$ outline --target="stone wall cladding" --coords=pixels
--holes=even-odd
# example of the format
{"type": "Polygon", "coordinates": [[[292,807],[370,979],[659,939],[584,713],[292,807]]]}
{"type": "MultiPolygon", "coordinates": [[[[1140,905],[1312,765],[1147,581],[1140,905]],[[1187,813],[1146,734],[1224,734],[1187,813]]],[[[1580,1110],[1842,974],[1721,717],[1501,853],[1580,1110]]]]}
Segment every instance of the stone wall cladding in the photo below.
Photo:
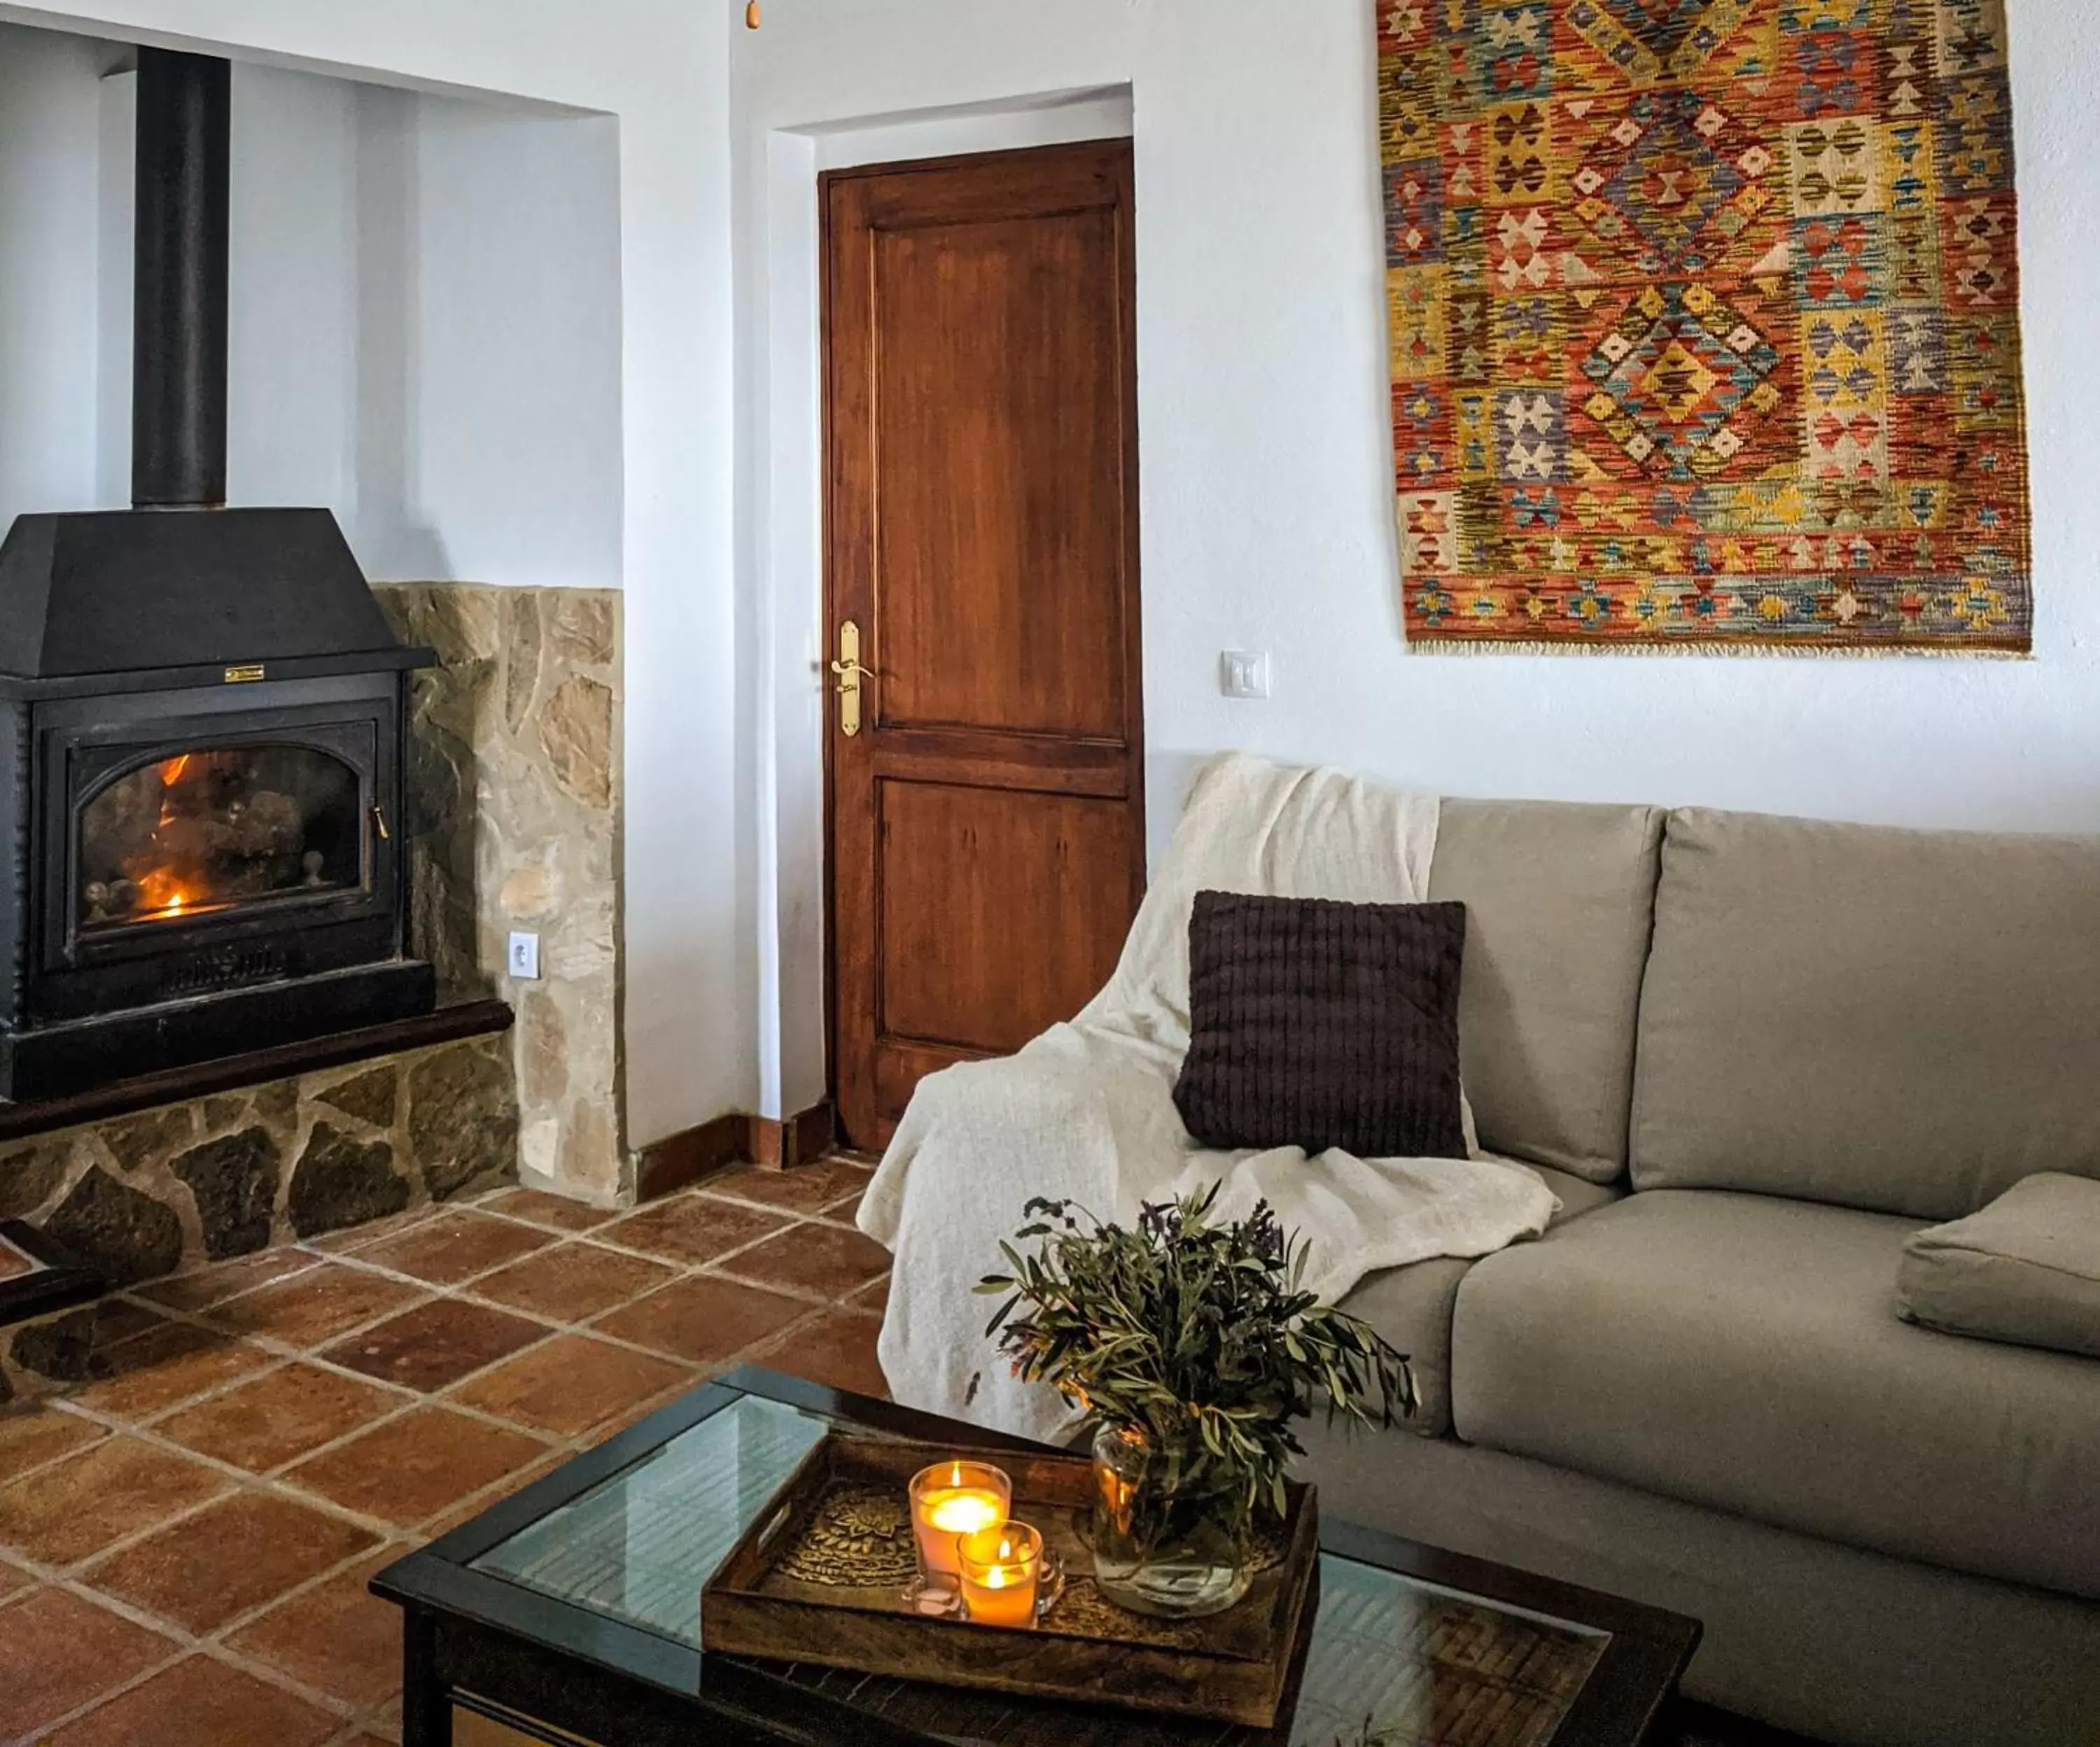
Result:
{"type": "Polygon", "coordinates": [[[436,965],[446,999],[501,994],[519,1014],[514,1039],[519,1092],[521,1156],[527,1180],[606,1206],[633,1197],[620,1101],[619,864],[621,810],[621,599],[617,591],[518,589],[449,584],[380,585],[377,591],[399,635],[436,649],[443,667],[419,677],[412,728],[417,805],[412,858],[419,951],[436,965]],[[515,982],[505,975],[508,933],[515,928],[540,933],[541,981],[515,982]]]}
{"type": "MultiPolygon", "coordinates": [[[[511,1039],[500,1035],[450,1043],[64,1131],[0,1149],[0,1213],[44,1230],[121,1285],[134,1285],[196,1264],[315,1237],[419,1206],[482,1191],[515,1176],[519,1131],[511,1039]]],[[[73,1324],[93,1308],[0,1332],[0,1400],[66,1381],[67,1355],[80,1344],[73,1324]]]]}

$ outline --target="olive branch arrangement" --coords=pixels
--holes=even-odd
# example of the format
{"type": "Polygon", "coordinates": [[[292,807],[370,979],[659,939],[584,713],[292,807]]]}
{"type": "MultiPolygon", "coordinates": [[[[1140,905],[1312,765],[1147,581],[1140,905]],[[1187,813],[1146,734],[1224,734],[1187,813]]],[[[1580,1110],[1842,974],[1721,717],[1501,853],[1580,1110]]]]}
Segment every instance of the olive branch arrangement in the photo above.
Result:
{"type": "Polygon", "coordinates": [[[1281,1516],[1288,1461],[1304,1453],[1291,1427],[1320,1404],[1334,1417],[1387,1426],[1417,1411],[1418,1400],[1409,1361],[1368,1326],[1301,1290],[1308,1246],[1285,1233],[1266,1202],[1238,1223],[1211,1224],[1219,1186],[1204,1194],[1144,1207],[1134,1229],[1105,1223],[1070,1202],[1032,1199],[1024,1211],[1030,1222],[1000,1246],[1008,1272],[986,1277],[976,1291],[1006,1297],[988,1326],[1021,1379],[1052,1384],[1095,1427],[1107,1427],[1145,1445],[1164,1466],[1162,1489],[1206,1496],[1236,1492],[1243,1520],[1264,1506],[1281,1516]],[[1015,1246],[1039,1240],[1039,1252],[1025,1255],[1015,1246]]]}

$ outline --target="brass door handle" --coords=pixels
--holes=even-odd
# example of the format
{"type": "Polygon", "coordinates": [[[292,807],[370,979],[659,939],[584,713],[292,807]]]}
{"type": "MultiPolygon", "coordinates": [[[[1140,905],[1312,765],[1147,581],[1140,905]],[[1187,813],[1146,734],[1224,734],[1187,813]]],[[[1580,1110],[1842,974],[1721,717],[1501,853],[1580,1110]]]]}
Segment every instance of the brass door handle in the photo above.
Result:
{"type": "Polygon", "coordinates": [[[840,729],[845,738],[857,737],[862,727],[862,690],[863,682],[878,677],[875,672],[863,665],[860,660],[861,634],[857,623],[849,620],[842,623],[839,635],[839,656],[830,664],[831,672],[839,679],[836,690],[840,702],[840,729]]]}

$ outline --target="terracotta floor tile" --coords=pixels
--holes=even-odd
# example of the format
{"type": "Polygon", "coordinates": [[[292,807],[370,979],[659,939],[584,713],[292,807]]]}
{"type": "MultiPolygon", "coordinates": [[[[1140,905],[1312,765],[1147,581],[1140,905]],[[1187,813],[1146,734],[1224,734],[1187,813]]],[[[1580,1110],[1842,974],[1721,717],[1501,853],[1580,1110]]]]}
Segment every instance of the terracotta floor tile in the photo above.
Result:
{"type": "Polygon", "coordinates": [[[400,1690],[402,1678],[402,1613],[397,1607],[370,1594],[368,1585],[372,1576],[404,1555],[406,1547],[398,1542],[384,1552],[285,1602],[226,1639],[232,1651],[276,1669],[301,1684],[363,1710],[380,1705],[400,1690]]]}
{"type": "Polygon", "coordinates": [[[808,1313],[808,1304],[730,1281],[697,1276],[677,1282],[596,1321],[595,1330],[651,1350],[701,1365],[720,1362],[808,1313]]]}
{"type": "Polygon", "coordinates": [[[871,1174],[863,1167],[835,1157],[788,1171],[771,1170],[746,1163],[705,1180],[698,1192],[707,1196],[726,1196],[786,1212],[810,1215],[859,1194],[871,1174]]]}
{"type": "Polygon", "coordinates": [[[360,1720],[370,1732],[369,1740],[362,1739],[353,1744],[353,1747],[370,1747],[370,1743],[376,1742],[379,1747],[388,1747],[400,1741],[403,1732],[401,1714],[403,1701],[397,1696],[371,1715],[360,1720]]]}
{"type": "Polygon", "coordinates": [[[452,1392],[450,1398],[498,1418],[563,1436],[576,1436],[639,1402],[653,1399],[692,1377],[690,1368],[583,1337],[563,1335],[468,1381],[452,1392]]]}
{"type": "Polygon", "coordinates": [[[452,1286],[518,1260],[551,1242],[551,1233],[475,1212],[449,1212],[358,1252],[360,1262],[405,1274],[437,1286],[452,1286]]]}
{"type": "Polygon", "coordinates": [[[0,1740],[22,1736],[134,1679],[177,1652],[178,1645],[157,1634],[63,1590],[47,1588],[10,1608],[4,1617],[5,1679],[0,1680],[0,1740]]]}
{"type": "Polygon", "coordinates": [[[855,1226],[861,1202],[867,1186],[864,1183],[822,1211],[817,1216],[827,1222],[850,1227],[855,1226]]]}
{"type": "Polygon", "coordinates": [[[468,1494],[450,1510],[416,1528],[417,1538],[426,1542],[433,1541],[478,1518],[498,1504],[564,1466],[573,1458],[571,1453],[558,1447],[547,1451],[539,1461],[510,1473],[479,1495],[468,1494]]]}
{"type": "Polygon", "coordinates": [[[104,1357],[112,1374],[72,1397],[77,1405],[115,1418],[142,1419],[276,1362],[275,1356],[253,1344],[212,1330],[178,1324],[168,1326],[114,1346],[104,1357]]]}
{"type": "Polygon", "coordinates": [[[296,1362],[158,1421],[155,1435],[230,1465],[257,1473],[271,1471],[406,1405],[408,1399],[392,1391],[305,1364],[296,1362]]]}
{"type": "Polygon", "coordinates": [[[836,1302],[888,1272],[892,1259],[888,1250],[857,1230],[814,1224],[799,1227],[728,1260],[721,1264],[724,1271],[759,1283],[797,1290],[836,1302]]]}
{"type": "Polygon", "coordinates": [[[267,1493],[241,1493],[99,1560],[83,1574],[82,1581],[103,1593],[202,1635],[266,1604],[345,1560],[380,1544],[380,1537],[308,1507],[267,1493]]]}
{"type": "Polygon", "coordinates": [[[532,1739],[497,1722],[462,1710],[456,1714],[452,1747],[535,1747],[532,1739]]]}
{"type": "Polygon", "coordinates": [[[752,1361],[798,1377],[862,1395],[887,1399],[890,1392],[875,1352],[880,1325],[877,1319],[851,1310],[831,1311],[754,1354],[752,1361]]]}
{"type": "Polygon", "coordinates": [[[193,1312],[207,1308],[241,1294],[319,1266],[319,1258],[303,1250],[288,1247],[269,1251],[135,1289],[137,1296],[169,1308],[193,1312]]]}
{"type": "Polygon", "coordinates": [[[95,1343],[98,1352],[146,1333],[174,1325],[156,1308],[121,1295],[104,1297],[95,1307],[95,1343]]]}
{"type": "Polygon", "coordinates": [[[77,1720],[39,1747],[319,1747],[341,1730],[341,1719],[238,1670],[201,1656],[192,1656],[77,1720]]]}
{"type": "Polygon", "coordinates": [[[49,1406],[33,1404],[0,1414],[0,1485],[95,1442],[107,1435],[104,1428],[87,1420],[49,1406]]]}
{"type": "Polygon", "coordinates": [[[633,1405],[592,1429],[590,1441],[594,1445],[602,1444],[665,1408],[705,1383],[705,1373],[690,1373],[684,1384],[662,1395],[633,1405]]]}
{"type": "Polygon", "coordinates": [[[598,1208],[562,1197],[522,1188],[505,1191],[483,1204],[485,1209],[567,1233],[589,1231],[620,1216],[620,1210],[598,1208]]]}
{"type": "Polygon", "coordinates": [[[853,1308],[865,1310],[880,1317],[886,1316],[889,1305],[890,1277],[886,1272],[881,1278],[851,1295],[845,1303],[853,1308]]]}
{"type": "Polygon", "coordinates": [[[684,1195],[655,1203],[598,1231],[598,1240],[688,1264],[701,1264],[786,1229],[788,1221],[770,1213],[696,1195],[684,1195]]]}
{"type": "Polygon", "coordinates": [[[316,1347],[355,1327],[420,1301],[426,1295],[408,1284],[340,1264],[330,1264],[240,1297],[207,1312],[210,1320],[224,1327],[299,1348],[316,1347]]]}
{"type": "Polygon", "coordinates": [[[231,1484],[223,1476],[197,1462],[121,1436],[109,1438],[55,1465],[0,1488],[0,1542],[42,1564],[64,1566],[86,1559],[119,1539],[168,1520],[227,1490],[231,1484]]]}
{"type": "Polygon", "coordinates": [[[324,1255],[350,1255],[386,1241],[444,1211],[439,1204],[428,1203],[396,1215],[306,1241],[304,1247],[324,1255]]]}
{"type": "Polygon", "coordinates": [[[34,1586],[36,1581],[29,1573],[10,1564],[0,1563],[0,1606],[3,1606],[17,1599],[26,1590],[34,1586]]]}
{"type": "Polygon", "coordinates": [[[675,1277],[677,1270],[668,1264],[605,1249],[587,1242],[566,1242],[475,1282],[473,1294],[559,1323],[577,1323],[628,1301],[675,1277]]]}
{"type": "Polygon", "coordinates": [[[390,1422],[289,1470],[286,1479],[351,1511],[405,1528],[412,1527],[470,1495],[544,1457],[547,1446],[521,1432],[489,1426],[466,1416],[433,1406],[390,1422]]]}
{"type": "Polygon", "coordinates": [[[323,1348],[319,1357],[364,1374],[423,1392],[438,1391],[542,1339],[550,1331],[543,1325],[506,1312],[455,1299],[441,1298],[323,1348]]]}

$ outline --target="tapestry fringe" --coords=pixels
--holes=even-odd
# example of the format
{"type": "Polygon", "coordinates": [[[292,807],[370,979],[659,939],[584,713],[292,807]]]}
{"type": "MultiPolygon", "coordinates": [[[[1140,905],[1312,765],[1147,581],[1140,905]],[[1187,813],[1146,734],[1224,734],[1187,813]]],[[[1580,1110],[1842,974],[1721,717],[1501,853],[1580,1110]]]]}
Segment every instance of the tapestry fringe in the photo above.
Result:
{"type": "Polygon", "coordinates": [[[1405,639],[1405,653],[1418,655],[1588,657],[1738,660],[1744,659],[1803,660],[1966,660],[1994,662],[2032,662],[2037,659],[2033,651],[1983,647],[1833,646],[1705,642],[1679,644],[1494,641],[1481,639],[1410,636],[1405,639]]]}

